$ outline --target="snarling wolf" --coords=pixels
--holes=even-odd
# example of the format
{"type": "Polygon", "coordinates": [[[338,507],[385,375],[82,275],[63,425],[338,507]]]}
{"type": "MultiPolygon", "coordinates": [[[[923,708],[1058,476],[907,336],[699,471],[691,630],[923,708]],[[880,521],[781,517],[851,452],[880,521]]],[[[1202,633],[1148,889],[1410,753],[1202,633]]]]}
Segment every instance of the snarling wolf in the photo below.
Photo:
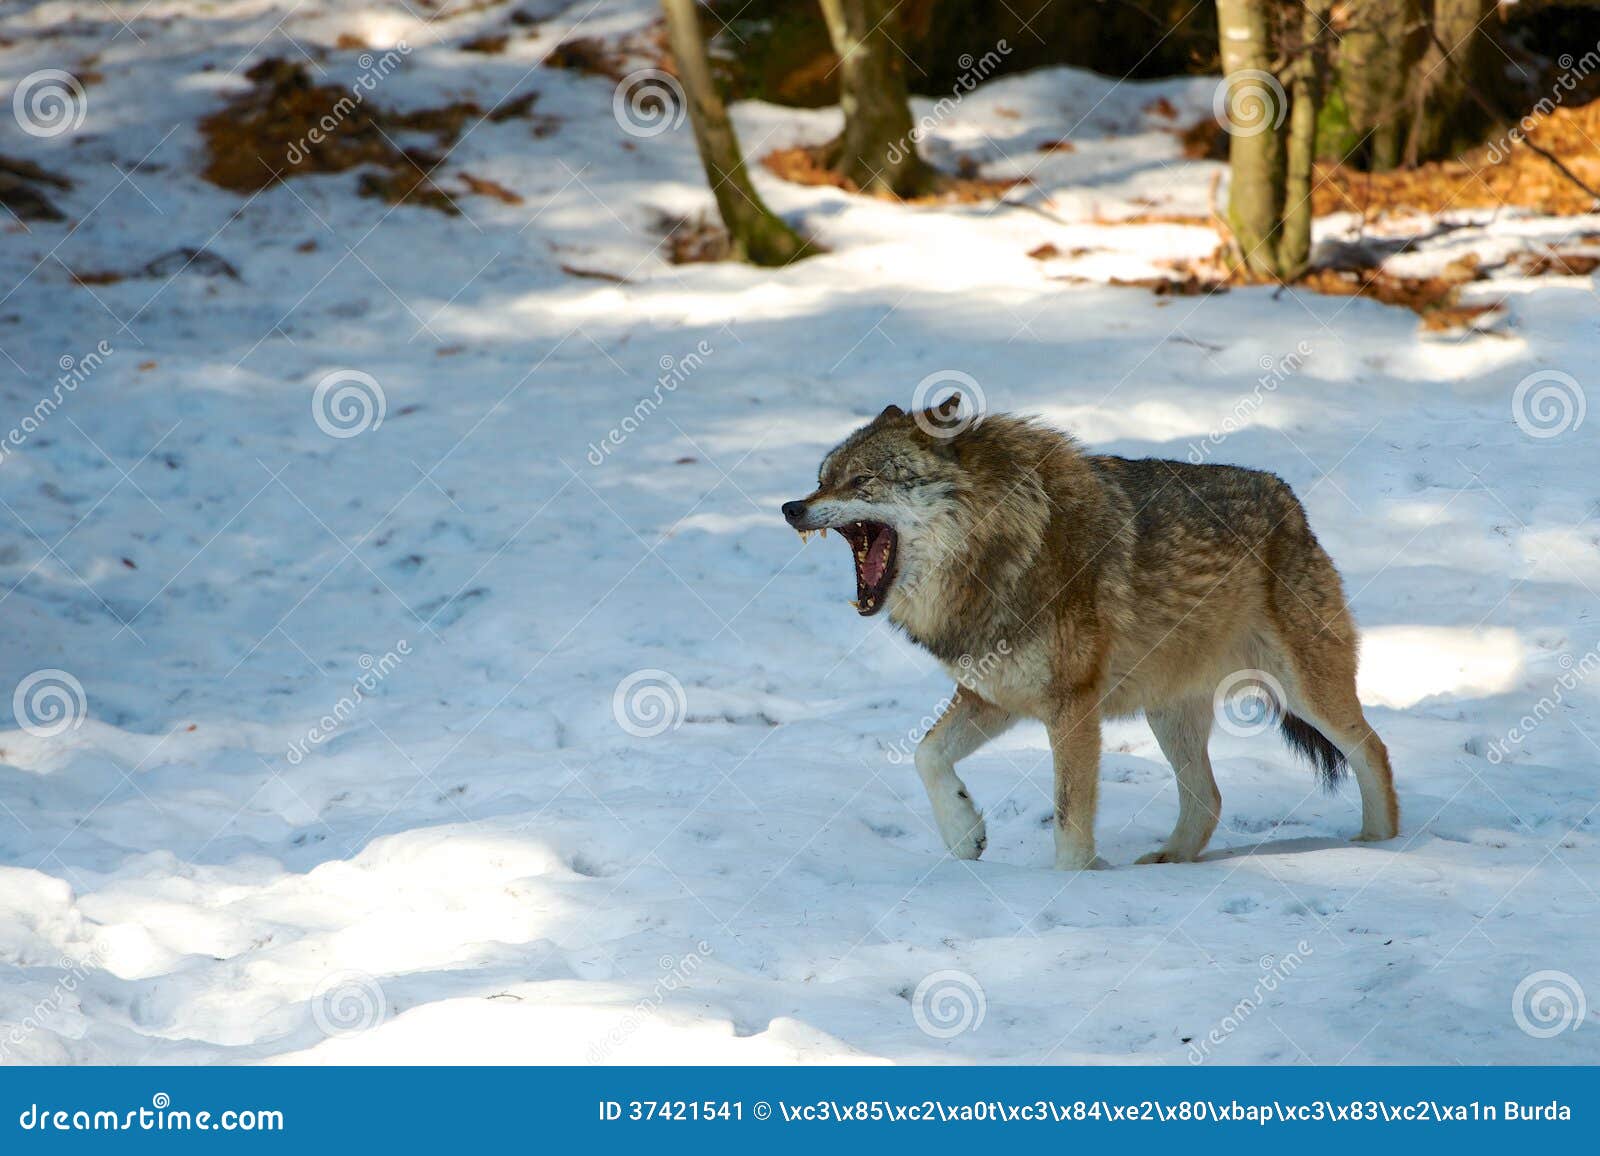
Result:
{"type": "Polygon", "coordinates": [[[1359,841],[1389,840],[1399,829],[1388,751],[1364,717],[1356,692],[1357,638],[1337,571],[1310,528],[1303,507],[1285,482],[1269,473],[1241,467],[1089,454],[1063,433],[1014,415],[961,418],[961,401],[952,399],[909,414],[892,405],[824,457],[814,493],[783,505],[782,515],[801,534],[833,528],[846,540],[854,557],[858,614],[881,613],[937,658],[958,683],[948,707],[916,748],[915,759],[945,845],[959,858],[977,858],[986,846],[985,825],[954,765],[1020,717],[1037,718],[1046,726],[1054,762],[1055,863],[1065,870],[1100,866],[1094,839],[1102,719],[1144,712],[1179,784],[1179,820],[1164,846],[1138,862],[1185,862],[1199,857],[1218,823],[1221,802],[1206,747],[1221,693],[1245,677],[1263,687],[1284,736],[1332,785],[1347,766],[1353,768],[1363,804],[1359,841]]]}

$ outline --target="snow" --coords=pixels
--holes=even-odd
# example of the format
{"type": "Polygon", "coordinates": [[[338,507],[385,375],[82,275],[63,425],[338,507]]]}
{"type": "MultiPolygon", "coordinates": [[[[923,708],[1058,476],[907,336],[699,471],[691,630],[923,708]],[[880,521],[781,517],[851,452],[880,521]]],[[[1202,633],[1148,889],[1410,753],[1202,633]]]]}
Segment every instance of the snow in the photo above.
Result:
{"type": "MultiPolygon", "coordinates": [[[[503,23],[504,7],[420,14],[401,3],[55,3],[12,4],[0,22],[0,98],[40,68],[95,69],[83,126],[55,137],[6,133],[5,148],[79,180],[57,198],[78,224],[10,226],[0,247],[4,426],[17,425],[55,385],[60,359],[111,350],[0,465],[6,646],[0,692],[45,669],[70,674],[87,705],[59,734],[17,718],[0,735],[0,1057],[6,1062],[1191,1062],[1203,1041],[1208,1062],[1589,1062],[1594,1032],[1539,1032],[1550,986],[1518,991],[1534,972],[1563,972],[1570,1025],[1600,993],[1596,588],[1600,586],[1593,421],[1543,429],[1513,413],[1516,385],[1538,371],[1593,385],[1600,320],[1587,279],[1496,277],[1509,317],[1494,334],[1425,336],[1411,314],[1365,300],[1253,289],[1186,299],[1109,286],[1215,245],[1201,226],[1120,223],[1142,211],[1203,216],[1218,165],[1185,161],[1170,128],[1210,114],[1209,80],[1127,84],[1055,69],[988,83],[932,130],[929,155],[1033,179],[1020,207],[890,205],[753,175],[763,195],[832,250],[785,272],[663,262],[656,218],[709,207],[687,126],[644,140],[618,131],[608,79],[535,67],[567,33],[619,38],[653,18],[644,2],[532,6],[544,21],[501,56],[464,55],[456,46],[503,23]],[[1366,629],[1362,698],[1393,755],[1404,814],[1400,840],[1357,846],[1354,787],[1328,798],[1272,737],[1213,740],[1225,815],[1204,863],[1133,867],[1176,817],[1174,781],[1142,720],[1107,727],[1098,835],[1112,871],[1051,871],[1049,755],[1042,729],[1020,726],[962,765],[990,832],[982,862],[947,858],[905,750],[950,688],[933,663],[881,620],[855,617],[848,559],[832,539],[803,548],[777,515],[837,438],[938,371],[972,374],[990,409],[1037,412],[1107,452],[1231,461],[1278,471],[1300,492],[1366,629]],[[497,180],[524,203],[462,196],[463,218],[357,198],[355,174],[309,177],[245,198],[203,184],[196,121],[239,89],[256,59],[306,51],[334,83],[359,75],[341,32],[412,50],[371,99],[403,108],[534,91],[558,130],[537,139],[519,119],[471,127],[442,170],[497,180]],[[312,415],[317,383],[347,370],[379,383],[382,422],[332,437],[312,415]],[[178,246],[205,246],[240,270],[75,285],[69,271],[135,269],[178,246]],[[1211,445],[1264,372],[1305,344],[1304,362],[1211,445]],[[625,284],[570,277],[561,264],[617,274],[625,284]],[[1080,258],[1028,259],[1045,242],[1080,258]],[[1070,134],[1074,152],[1031,151],[1070,134]]],[[[1480,212],[1406,259],[1416,268],[1600,231],[1600,218],[1553,220],[1480,212]]],[[[838,115],[742,104],[734,110],[747,152],[825,137],[838,115]]]]}

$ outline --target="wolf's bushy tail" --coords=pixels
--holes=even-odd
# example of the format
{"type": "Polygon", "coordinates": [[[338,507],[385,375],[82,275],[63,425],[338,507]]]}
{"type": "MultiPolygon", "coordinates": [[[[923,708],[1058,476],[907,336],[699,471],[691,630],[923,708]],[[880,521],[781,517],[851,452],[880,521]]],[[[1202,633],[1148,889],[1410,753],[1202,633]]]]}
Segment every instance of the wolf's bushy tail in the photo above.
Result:
{"type": "Polygon", "coordinates": [[[1332,793],[1349,766],[1343,752],[1318,729],[1305,720],[1284,709],[1279,720],[1280,732],[1288,746],[1312,765],[1324,790],[1332,793]]]}

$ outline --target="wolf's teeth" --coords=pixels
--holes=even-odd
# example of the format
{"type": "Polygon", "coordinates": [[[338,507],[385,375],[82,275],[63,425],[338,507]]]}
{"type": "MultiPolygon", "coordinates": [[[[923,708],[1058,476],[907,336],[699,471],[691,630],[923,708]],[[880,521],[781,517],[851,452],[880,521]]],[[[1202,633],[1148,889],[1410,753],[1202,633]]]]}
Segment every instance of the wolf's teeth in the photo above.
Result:
{"type": "Polygon", "coordinates": [[[822,538],[826,539],[828,531],[826,527],[822,527],[820,531],[822,538]]]}
{"type": "Polygon", "coordinates": [[[805,530],[800,530],[799,533],[803,544],[808,544],[811,531],[805,530]]]}
{"type": "Polygon", "coordinates": [[[860,604],[858,600],[852,600],[847,600],[853,608],[860,609],[860,604]]]}

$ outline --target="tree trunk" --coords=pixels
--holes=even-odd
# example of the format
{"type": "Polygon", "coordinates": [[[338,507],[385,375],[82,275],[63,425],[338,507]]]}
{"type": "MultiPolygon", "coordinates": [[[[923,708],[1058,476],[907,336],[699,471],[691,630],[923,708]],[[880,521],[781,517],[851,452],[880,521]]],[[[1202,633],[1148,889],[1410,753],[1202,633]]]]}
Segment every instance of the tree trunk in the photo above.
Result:
{"type": "Polygon", "coordinates": [[[1345,111],[1347,135],[1344,140],[1330,139],[1338,160],[1364,156],[1369,171],[1386,171],[1401,164],[1409,126],[1407,89],[1426,41],[1419,0],[1359,0],[1348,12],[1349,27],[1341,39],[1334,96],[1345,111]]]}
{"type": "Polygon", "coordinates": [[[1316,155],[1318,115],[1322,97],[1324,64],[1322,50],[1325,15],[1329,0],[1307,0],[1301,18],[1300,42],[1290,68],[1290,115],[1286,165],[1285,201],[1278,247],[1278,275],[1291,280],[1304,272],[1310,261],[1313,209],[1313,174],[1316,155]]]}
{"type": "Polygon", "coordinates": [[[1224,126],[1230,134],[1229,153],[1230,185],[1228,215],[1239,255],[1247,269],[1275,279],[1279,274],[1278,241],[1285,196],[1285,147],[1281,129],[1285,113],[1283,89],[1270,70],[1273,62],[1273,0],[1217,0],[1219,35],[1227,94],[1227,113],[1224,126]]]}
{"type": "Polygon", "coordinates": [[[1433,0],[1432,36],[1423,51],[1413,98],[1415,112],[1406,157],[1411,162],[1450,156],[1478,142],[1488,118],[1469,94],[1470,88],[1493,104],[1502,90],[1496,62],[1503,59],[1491,43],[1489,23],[1497,6],[1497,0],[1433,0]]]}
{"type": "Polygon", "coordinates": [[[690,119],[707,179],[730,237],[735,257],[761,266],[782,265],[811,254],[813,248],[766,207],[750,181],[731,121],[713,82],[698,21],[695,0],[662,0],[671,49],[685,94],[690,119]]]}
{"type": "Polygon", "coordinates": [[[908,196],[927,190],[935,175],[921,160],[917,152],[902,59],[893,39],[899,24],[891,0],[819,0],[832,45],[839,59],[840,101],[845,120],[844,131],[830,147],[828,163],[862,190],[908,196]]]}

